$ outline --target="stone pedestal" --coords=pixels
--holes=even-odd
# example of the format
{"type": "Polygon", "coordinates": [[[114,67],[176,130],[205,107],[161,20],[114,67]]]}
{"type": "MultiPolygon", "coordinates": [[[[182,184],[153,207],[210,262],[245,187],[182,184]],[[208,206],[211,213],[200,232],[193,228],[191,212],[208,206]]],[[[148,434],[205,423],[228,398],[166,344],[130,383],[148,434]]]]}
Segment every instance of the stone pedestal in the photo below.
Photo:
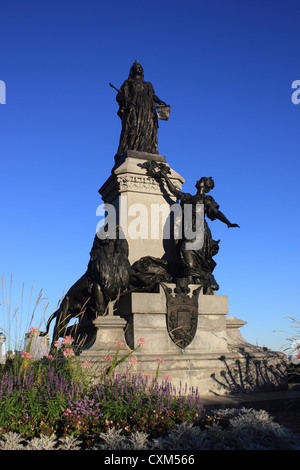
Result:
{"type": "Polygon", "coordinates": [[[31,333],[26,333],[25,336],[25,344],[24,349],[28,352],[29,352],[31,356],[34,360],[38,360],[42,358],[48,354],[50,349],[49,344],[49,337],[48,333],[47,335],[43,337],[39,336],[34,336],[33,337],[31,333]]]}
{"type": "Polygon", "coordinates": [[[5,357],[4,346],[6,339],[6,335],[5,337],[4,333],[0,332],[0,364],[5,363],[5,357]]]}
{"type": "MultiPolygon", "coordinates": [[[[179,347],[172,339],[167,327],[168,309],[164,290],[161,285],[158,293],[129,293],[121,298],[115,315],[110,315],[97,319],[98,331],[94,345],[82,353],[81,359],[90,361],[95,371],[105,356],[117,348],[117,341],[122,341],[124,354],[137,347],[139,338],[146,339],[146,346],[138,348],[133,355],[137,358],[136,373],[156,375],[157,358],[162,358],[159,378],[169,377],[175,387],[185,386],[197,388],[201,395],[222,395],[255,391],[278,390],[287,388],[286,379],[284,354],[270,351],[266,348],[259,348],[248,343],[242,338],[239,328],[246,323],[234,317],[228,317],[228,296],[200,294],[198,298],[198,325],[194,338],[186,348],[179,347]]],[[[190,284],[190,295],[199,287],[190,284]]],[[[127,363],[124,363],[117,371],[125,371],[127,363]]],[[[168,284],[167,287],[174,292],[175,284],[168,284]]]]}
{"type": "MultiPolygon", "coordinates": [[[[176,202],[175,198],[166,188],[159,185],[153,178],[146,175],[145,169],[138,166],[149,160],[154,160],[165,163],[165,156],[129,150],[113,169],[111,175],[99,190],[104,203],[113,205],[116,210],[116,222],[121,226],[129,245],[129,260],[131,264],[145,256],[150,256],[171,260],[175,255],[174,242],[172,234],[172,225],[170,217],[170,206],[176,202]]],[[[176,187],[181,189],[184,179],[171,168],[170,178],[176,187]]]]}
{"type": "Polygon", "coordinates": [[[92,322],[94,327],[95,335],[90,347],[84,352],[85,357],[89,357],[92,361],[95,356],[101,359],[105,355],[117,350],[120,346],[117,344],[122,342],[121,349],[129,350],[124,337],[124,333],[127,321],[119,316],[108,314],[110,315],[99,316],[92,322]]]}
{"type": "MultiPolygon", "coordinates": [[[[118,351],[125,356],[132,351],[137,359],[135,373],[150,374],[154,377],[158,367],[157,358],[161,361],[159,378],[170,377],[173,385],[178,388],[185,385],[196,388],[203,395],[222,395],[255,391],[277,390],[286,388],[286,367],[284,354],[253,346],[243,339],[239,329],[246,323],[234,317],[229,317],[228,298],[222,295],[204,295],[197,285],[188,285],[189,291],[177,280],[179,284],[159,284],[156,292],[133,292],[123,293],[118,302],[107,316],[97,318],[90,327],[86,328],[91,334],[80,356],[82,361],[89,360],[95,376],[106,366],[104,357],[118,351]],[[137,348],[140,337],[146,339],[146,346],[137,348]]],[[[139,166],[150,159],[165,163],[165,157],[133,151],[129,151],[116,163],[111,175],[99,190],[104,202],[113,206],[116,212],[116,223],[121,225],[129,246],[129,260],[131,264],[143,257],[152,257],[173,261],[176,257],[172,232],[166,233],[170,220],[170,207],[176,201],[172,195],[152,178],[147,176],[145,169],[139,166]],[[140,232],[136,229],[140,225],[140,232]]],[[[184,179],[171,168],[170,179],[180,190],[184,179]]],[[[115,372],[121,372],[127,369],[128,365],[125,360],[115,372]]]]}

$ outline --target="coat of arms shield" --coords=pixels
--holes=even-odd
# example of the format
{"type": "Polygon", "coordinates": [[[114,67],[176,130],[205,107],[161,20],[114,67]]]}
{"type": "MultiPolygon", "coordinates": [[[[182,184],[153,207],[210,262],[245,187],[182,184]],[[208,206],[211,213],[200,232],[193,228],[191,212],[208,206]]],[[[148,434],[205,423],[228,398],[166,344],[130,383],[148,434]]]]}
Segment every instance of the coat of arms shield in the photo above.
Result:
{"type": "Polygon", "coordinates": [[[198,297],[201,287],[197,288],[190,296],[189,293],[190,289],[188,287],[178,286],[174,289],[174,295],[171,294],[171,290],[166,285],[162,284],[165,292],[167,303],[167,327],[170,338],[176,345],[182,349],[186,348],[193,340],[197,331],[198,321],[198,297]]]}

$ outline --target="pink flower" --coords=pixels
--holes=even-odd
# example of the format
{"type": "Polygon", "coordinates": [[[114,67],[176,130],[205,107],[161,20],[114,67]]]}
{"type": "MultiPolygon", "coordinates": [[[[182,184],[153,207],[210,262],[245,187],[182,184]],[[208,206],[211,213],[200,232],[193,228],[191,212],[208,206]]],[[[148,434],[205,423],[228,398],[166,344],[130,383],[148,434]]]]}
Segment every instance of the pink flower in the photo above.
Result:
{"type": "Polygon", "coordinates": [[[34,327],[31,327],[30,330],[30,335],[31,337],[35,336],[39,336],[39,329],[34,327]]]}
{"type": "Polygon", "coordinates": [[[24,350],[21,354],[21,358],[32,359],[32,356],[30,355],[31,354],[25,351],[24,350]]]}
{"type": "Polygon", "coordinates": [[[166,376],[165,375],[164,380],[169,381],[171,380],[170,376],[166,376]]]}
{"type": "Polygon", "coordinates": [[[70,346],[73,342],[74,341],[72,337],[71,336],[70,334],[69,336],[65,336],[62,342],[62,345],[66,346],[70,346]]]}
{"type": "Polygon", "coordinates": [[[90,362],[85,360],[82,364],[83,367],[87,367],[90,366],[90,362]]]}
{"type": "Polygon", "coordinates": [[[105,355],[104,357],[104,361],[107,362],[111,361],[111,355],[105,355]]]}
{"type": "Polygon", "coordinates": [[[45,358],[51,361],[53,360],[53,356],[51,355],[46,355],[45,358]]]}
{"type": "Polygon", "coordinates": [[[150,379],[151,378],[151,374],[146,374],[144,376],[146,379],[150,379]]]}
{"type": "Polygon", "coordinates": [[[164,362],[163,358],[158,358],[157,357],[156,362],[160,364],[160,363],[164,362]]]}
{"type": "Polygon", "coordinates": [[[61,340],[58,340],[54,342],[54,344],[55,348],[59,348],[61,344],[61,340]]]}
{"type": "Polygon", "coordinates": [[[118,347],[120,347],[124,344],[122,342],[118,341],[116,342],[118,343],[116,343],[118,347]]]}
{"type": "Polygon", "coordinates": [[[145,338],[139,338],[137,341],[137,343],[139,346],[144,347],[146,346],[146,342],[145,338]]]}
{"type": "Polygon", "coordinates": [[[66,348],[63,352],[64,357],[72,357],[74,356],[74,352],[73,349],[69,348],[66,348]]]}
{"type": "Polygon", "coordinates": [[[136,357],[130,357],[128,362],[130,366],[131,365],[135,365],[139,362],[138,361],[136,357]]]}

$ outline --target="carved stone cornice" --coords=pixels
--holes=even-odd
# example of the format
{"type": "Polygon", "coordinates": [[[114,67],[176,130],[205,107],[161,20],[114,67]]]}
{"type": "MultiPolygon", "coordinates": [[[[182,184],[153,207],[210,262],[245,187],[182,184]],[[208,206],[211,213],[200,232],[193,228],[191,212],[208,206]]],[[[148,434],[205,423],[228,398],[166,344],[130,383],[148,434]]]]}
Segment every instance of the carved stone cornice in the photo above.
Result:
{"type": "Polygon", "coordinates": [[[135,175],[127,174],[125,175],[121,175],[117,176],[117,180],[119,187],[120,192],[128,191],[152,193],[156,193],[158,194],[162,192],[160,186],[154,178],[142,175],[135,175]]]}
{"type": "MultiPolygon", "coordinates": [[[[162,187],[154,178],[145,174],[145,170],[139,167],[137,163],[145,161],[145,158],[139,158],[130,156],[126,158],[123,164],[114,169],[111,175],[99,190],[103,200],[106,203],[111,203],[122,193],[128,192],[141,193],[157,195],[164,195],[169,192],[166,188],[162,187]]],[[[180,190],[184,181],[184,179],[177,173],[171,170],[170,178],[175,186],[180,190]]]]}

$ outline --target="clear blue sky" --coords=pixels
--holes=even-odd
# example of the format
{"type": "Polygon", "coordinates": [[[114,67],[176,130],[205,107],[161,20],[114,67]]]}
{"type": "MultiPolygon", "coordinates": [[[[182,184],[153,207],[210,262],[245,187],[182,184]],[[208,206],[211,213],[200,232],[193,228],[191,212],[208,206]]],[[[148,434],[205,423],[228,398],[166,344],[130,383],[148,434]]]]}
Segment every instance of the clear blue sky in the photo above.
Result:
{"type": "MultiPolygon", "coordinates": [[[[2,0],[0,20],[0,79],[6,83],[6,105],[0,105],[1,204],[0,249],[0,270],[12,307],[21,301],[22,283],[25,283],[23,306],[17,315],[27,316],[31,286],[34,300],[42,288],[49,305],[46,317],[53,311],[62,295],[85,271],[97,224],[96,208],[102,202],[98,190],[109,176],[118,144],[120,127],[114,91],[107,85],[110,81],[118,88],[127,76],[132,63],[137,60],[144,66],[145,79],[152,83],[158,96],[172,106],[170,121],[159,124],[159,152],[165,155],[170,166],[185,178],[184,191],[193,193],[195,181],[202,176],[212,176],[215,181],[213,196],[230,220],[240,225],[240,229],[229,229],[219,221],[209,222],[214,238],[221,240],[215,273],[222,294],[229,296],[230,315],[249,322],[241,331],[244,337],[252,343],[280,349],[289,334],[272,332],[291,329],[287,316],[299,318],[299,232],[300,106],[292,103],[292,81],[300,79],[300,5],[298,0],[216,0],[212,1],[192,0],[134,0],[105,2],[101,0],[2,0]],[[13,277],[11,292],[9,286],[11,273],[13,277]]],[[[0,324],[6,321],[6,308],[3,302],[0,308],[0,324]]]]}

